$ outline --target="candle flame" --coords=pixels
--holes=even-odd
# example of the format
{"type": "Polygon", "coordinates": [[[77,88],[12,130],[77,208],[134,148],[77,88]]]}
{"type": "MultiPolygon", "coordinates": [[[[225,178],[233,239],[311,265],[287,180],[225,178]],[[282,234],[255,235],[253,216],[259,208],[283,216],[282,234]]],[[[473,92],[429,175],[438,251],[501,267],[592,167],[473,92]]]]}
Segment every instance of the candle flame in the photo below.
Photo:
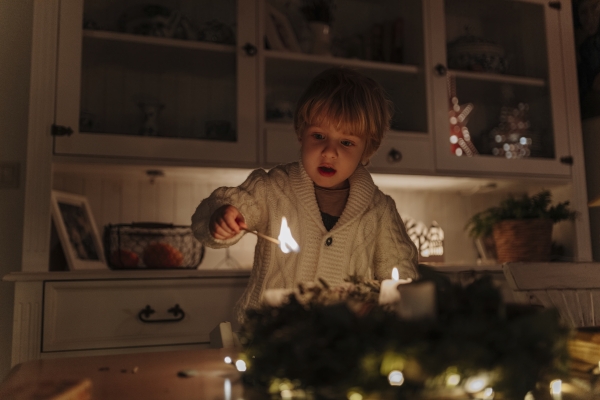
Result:
{"type": "Polygon", "coordinates": [[[285,253],[289,253],[290,251],[297,252],[300,250],[299,246],[292,236],[285,217],[282,217],[282,222],[279,236],[278,237],[280,249],[285,253]]]}
{"type": "Polygon", "coordinates": [[[399,273],[397,267],[394,267],[392,273],[392,278],[394,281],[398,281],[399,279],[399,273]]]}

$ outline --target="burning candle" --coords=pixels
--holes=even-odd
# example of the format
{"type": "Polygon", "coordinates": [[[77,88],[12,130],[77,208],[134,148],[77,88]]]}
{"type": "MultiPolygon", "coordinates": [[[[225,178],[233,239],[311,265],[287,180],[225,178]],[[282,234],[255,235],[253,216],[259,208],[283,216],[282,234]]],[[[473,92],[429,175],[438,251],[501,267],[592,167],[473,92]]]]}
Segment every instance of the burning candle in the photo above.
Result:
{"type": "Polygon", "coordinates": [[[398,302],[400,299],[400,293],[397,287],[401,284],[404,284],[412,282],[412,279],[399,279],[399,274],[398,269],[394,266],[392,273],[392,279],[387,279],[382,281],[381,283],[379,299],[379,304],[392,304],[398,302]]]}

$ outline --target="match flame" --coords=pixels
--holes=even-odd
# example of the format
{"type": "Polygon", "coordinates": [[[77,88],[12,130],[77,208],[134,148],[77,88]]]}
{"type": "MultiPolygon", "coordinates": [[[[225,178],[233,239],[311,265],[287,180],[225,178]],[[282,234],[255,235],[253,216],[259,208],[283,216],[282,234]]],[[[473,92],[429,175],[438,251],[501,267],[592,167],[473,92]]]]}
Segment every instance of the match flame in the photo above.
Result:
{"type": "Polygon", "coordinates": [[[285,253],[289,253],[290,251],[297,252],[300,250],[299,246],[292,236],[285,217],[282,217],[282,222],[279,236],[278,237],[280,249],[285,253]]]}

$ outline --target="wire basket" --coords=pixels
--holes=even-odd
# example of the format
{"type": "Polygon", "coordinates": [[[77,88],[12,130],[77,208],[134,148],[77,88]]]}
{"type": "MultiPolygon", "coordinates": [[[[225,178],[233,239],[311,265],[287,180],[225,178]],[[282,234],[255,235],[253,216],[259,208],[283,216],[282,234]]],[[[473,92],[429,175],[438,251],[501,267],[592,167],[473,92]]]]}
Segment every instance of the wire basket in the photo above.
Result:
{"type": "Polygon", "coordinates": [[[107,263],[111,269],[193,269],[199,266],[204,256],[204,246],[196,240],[189,226],[179,226],[171,224],[157,223],[134,223],[130,224],[110,224],[105,227],[104,234],[104,245],[107,263]]]}
{"type": "Polygon", "coordinates": [[[538,219],[504,220],[496,223],[493,229],[493,235],[496,247],[497,259],[499,263],[512,262],[550,261],[552,237],[553,220],[541,218],[538,219]]]}

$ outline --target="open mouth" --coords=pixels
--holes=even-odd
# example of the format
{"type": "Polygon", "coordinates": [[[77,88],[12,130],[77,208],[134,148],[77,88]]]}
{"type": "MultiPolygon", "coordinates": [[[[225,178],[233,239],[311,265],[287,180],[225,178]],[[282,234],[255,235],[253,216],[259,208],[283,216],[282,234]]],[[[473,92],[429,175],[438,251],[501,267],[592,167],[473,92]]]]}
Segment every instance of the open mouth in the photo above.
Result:
{"type": "Polygon", "coordinates": [[[323,166],[319,167],[318,166],[319,173],[323,176],[328,177],[333,176],[336,172],[336,170],[332,168],[323,166]]]}

